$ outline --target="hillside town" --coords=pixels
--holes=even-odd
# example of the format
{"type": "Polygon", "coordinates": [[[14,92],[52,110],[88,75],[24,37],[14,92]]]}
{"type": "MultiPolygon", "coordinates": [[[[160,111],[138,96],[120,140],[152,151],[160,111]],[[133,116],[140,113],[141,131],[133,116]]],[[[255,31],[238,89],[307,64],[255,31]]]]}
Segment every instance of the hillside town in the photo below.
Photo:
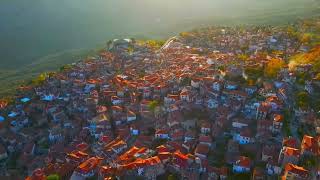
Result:
{"type": "MultiPolygon", "coordinates": [[[[0,101],[0,178],[35,180],[43,180],[51,178],[76,180],[93,179],[103,180],[120,179],[176,179],[197,180],[250,179],[256,180],[273,179],[288,179],[315,180],[320,178],[320,109],[317,105],[320,94],[320,72],[310,64],[292,64],[290,58],[300,54],[314,52],[313,38],[300,40],[293,32],[284,27],[211,27],[183,33],[164,42],[129,39],[117,39],[108,42],[108,46],[97,55],[63,67],[58,72],[44,74],[34,81],[36,85],[25,85],[20,87],[17,94],[10,103],[4,100],[0,101]]],[[[311,24],[305,31],[313,32],[314,28],[311,24]]]]}

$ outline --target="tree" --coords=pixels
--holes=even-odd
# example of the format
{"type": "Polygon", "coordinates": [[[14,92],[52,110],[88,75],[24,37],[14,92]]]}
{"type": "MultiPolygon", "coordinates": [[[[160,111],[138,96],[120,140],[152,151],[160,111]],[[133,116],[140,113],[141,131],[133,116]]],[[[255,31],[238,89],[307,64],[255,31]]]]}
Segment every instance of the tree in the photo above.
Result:
{"type": "Polygon", "coordinates": [[[156,107],[160,106],[159,105],[159,102],[156,100],[152,100],[154,101],[151,101],[148,105],[149,110],[153,112],[155,111],[156,107]]]}
{"type": "Polygon", "coordinates": [[[145,70],[143,69],[141,69],[138,73],[138,77],[141,78],[143,78],[146,74],[145,70]]]}
{"type": "Polygon", "coordinates": [[[48,77],[54,77],[56,74],[56,72],[49,72],[48,75],[48,77]]]}
{"type": "Polygon", "coordinates": [[[176,176],[178,175],[172,174],[171,173],[168,177],[168,180],[175,180],[180,179],[176,176]]]}
{"type": "Polygon", "coordinates": [[[312,68],[315,72],[319,72],[320,64],[320,47],[319,45],[315,47],[308,52],[304,53],[300,53],[291,57],[290,59],[289,68],[291,69],[295,69],[297,65],[310,64],[314,65],[313,66],[312,68]]]}
{"type": "Polygon", "coordinates": [[[307,107],[309,103],[309,96],[307,92],[303,91],[299,92],[296,94],[296,102],[298,106],[298,107],[303,108],[307,107]]]}
{"type": "Polygon", "coordinates": [[[147,40],[146,43],[146,45],[150,47],[150,48],[157,49],[161,48],[161,47],[165,42],[164,41],[156,40],[147,40]]]}
{"type": "Polygon", "coordinates": [[[240,54],[236,57],[239,57],[237,58],[243,61],[247,61],[249,58],[249,56],[245,54],[240,54]]]}
{"type": "Polygon", "coordinates": [[[299,34],[292,26],[290,26],[287,28],[287,32],[289,36],[290,37],[294,37],[294,38],[298,37],[298,33],[299,34]]]}
{"type": "Polygon", "coordinates": [[[60,66],[60,71],[64,71],[69,70],[73,67],[71,66],[73,65],[67,64],[65,65],[61,67],[60,66]]]}
{"type": "Polygon", "coordinates": [[[275,78],[280,70],[281,70],[282,67],[284,67],[285,63],[283,60],[275,58],[274,58],[270,60],[267,64],[264,70],[264,73],[266,77],[271,78],[275,78]]]}
{"type": "Polygon", "coordinates": [[[60,179],[59,175],[55,174],[50,174],[52,175],[47,176],[47,180],[60,180],[60,179]]]}
{"type": "Polygon", "coordinates": [[[300,42],[304,44],[306,44],[310,43],[312,38],[312,34],[308,33],[303,33],[300,38],[300,42]]]}
{"type": "Polygon", "coordinates": [[[192,33],[188,32],[181,32],[179,35],[183,38],[187,38],[192,36],[192,33]]]}
{"type": "Polygon", "coordinates": [[[128,52],[128,54],[132,55],[134,51],[134,48],[130,46],[129,46],[127,50],[128,52]]]}
{"type": "Polygon", "coordinates": [[[187,77],[186,77],[184,78],[180,81],[181,86],[182,85],[183,86],[187,86],[191,84],[191,78],[187,77]]]}
{"type": "Polygon", "coordinates": [[[41,73],[40,75],[32,80],[32,84],[35,85],[40,85],[45,81],[48,76],[47,73],[41,73]]]}
{"type": "Polygon", "coordinates": [[[246,76],[247,74],[248,79],[252,79],[254,81],[262,77],[263,75],[263,68],[259,67],[247,67],[246,69],[245,67],[245,71],[244,69],[246,76]]]}

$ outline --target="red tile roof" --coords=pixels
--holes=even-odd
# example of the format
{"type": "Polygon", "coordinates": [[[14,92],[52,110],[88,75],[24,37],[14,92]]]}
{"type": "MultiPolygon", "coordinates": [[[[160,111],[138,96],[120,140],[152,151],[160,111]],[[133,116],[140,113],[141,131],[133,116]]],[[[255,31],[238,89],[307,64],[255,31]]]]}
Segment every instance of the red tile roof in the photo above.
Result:
{"type": "Polygon", "coordinates": [[[80,151],[86,151],[89,147],[89,145],[87,143],[83,142],[81,143],[76,145],[76,148],[80,151]]]}
{"type": "Polygon", "coordinates": [[[300,178],[307,178],[309,176],[309,172],[305,169],[302,167],[294,165],[295,164],[288,163],[287,165],[286,163],[285,169],[285,173],[290,172],[294,174],[299,175],[300,178]]]}
{"type": "Polygon", "coordinates": [[[164,129],[159,129],[154,133],[157,134],[168,134],[168,131],[164,129]]]}
{"type": "Polygon", "coordinates": [[[196,153],[204,155],[207,155],[209,153],[209,149],[210,150],[208,145],[206,144],[198,144],[195,150],[195,154],[196,153]]]}
{"type": "Polygon", "coordinates": [[[283,119],[283,115],[277,114],[275,114],[273,120],[277,122],[282,122],[284,118],[283,119]]]}
{"type": "Polygon", "coordinates": [[[123,111],[123,108],[119,106],[113,106],[110,108],[114,111],[118,111],[119,112],[123,111]]]}
{"type": "Polygon", "coordinates": [[[5,109],[3,108],[7,107],[8,103],[6,100],[0,100],[0,109],[5,109]]]}
{"type": "Polygon", "coordinates": [[[174,160],[173,162],[177,165],[178,165],[182,168],[187,168],[188,164],[188,160],[189,158],[185,155],[180,152],[181,151],[176,151],[173,155],[174,160]]]}
{"type": "Polygon", "coordinates": [[[298,143],[296,139],[292,137],[287,137],[289,138],[284,138],[282,142],[283,146],[292,147],[293,148],[297,148],[298,144],[297,146],[298,143]]]}
{"type": "Polygon", "coordinates": [[[318,141],[317,143],[317,139],[311,136],[305,135],[304,136],[302,140],[301,147],[301,149],[304,151],[308,151],[316,155],[320,155],[320,146],[318,141]]]}
{"type": "Polygon", "coordinates": [[[244,156],[240,156],[236,162],[237,165],[242,167],[249,168],[250,168],[251,164],[251,162],[250,158],[244,156]]]}
{"type": "Polygon", "coordinates": [[[212,138],[209,136],[201,135],[199,138],[199,142],[210,143],[212,142],[212,138]]]}
{"type": "Polygon", "coordinates": [[[265,102],[261,103],[262,104],[258,107],[258,111],[261,111],[266,113],[269,112],[269,111],[271,107],[268,103],[263,103],[265,102]]]}
{"type": "Polygon", "coordinates": [[[46,176],[43,170],[44,169],[37,169],[35,170],[34,170],[31,177],[27,177],[26,180],[46,180],[46,176]]]}
{"type": "Polygon", "coordinates": [[[133,155],[135,155],[140,149],[134,146],[131,148],[126,152],[120,156],[119,157],[120,160],[124,161],[128,159],[133,157],[133,155]]]}
{"type": "Polygon", "coordinates": [[[84,162],[79,165],[76,170],[79,172],[84,173],[88,173],[96,168],[97,168],[98,164],[100,163],[102,159],[98,157],[94,157],[90,158],[84,162]]]}
{"type": "Polygon", "coordinates": [[[289,147],[285,147],[284,152],[285,155],[290,156],[294,156],[299,157],[300,155],[300,150],[298,149],[293,148],[289,147]]]}
{"type": "Polygon", "coordinates": [[[162,145],[160,146],[159,146],[156,148],[159,153],[164,152],[170,152],[170,151],[166,146],[162,145]]]}
{"type": "Polygon", "coordinates": [[[151,166],[156,165],[161,163],[161,161],[158,156],[156,156],[146,159],[138,159],[133,162],[123,165],[121,165],[121,167],[127,170],[131,170],[147,166],[151,166]]]}

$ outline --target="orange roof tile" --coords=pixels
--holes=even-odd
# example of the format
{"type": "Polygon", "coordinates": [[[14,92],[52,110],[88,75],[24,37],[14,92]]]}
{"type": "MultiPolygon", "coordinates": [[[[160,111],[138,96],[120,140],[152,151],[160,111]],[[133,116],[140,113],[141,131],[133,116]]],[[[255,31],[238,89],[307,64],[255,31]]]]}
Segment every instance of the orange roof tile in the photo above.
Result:
{"type": "Polygon", "coordinates": [[[277,114],[275,115],[274,116],[274,121],[278,122],[282,122],[284,118],[283,119],[283,115],[277,114]]]}
{"type": "Polygon", "coordinates": [[[203,155],[207,155],[209,152],[209,146],[206,144],[198,144],[196,148],[195,153],[202,154],[203,155]]]}
{"type": "Polygon", "coordinates": [[[305,135],[304,136],[302,140],[301,146],[302,150],[306,150],[311,152],[315,154],[315,155],[319,155],[320,153],[320,147],[317,141],[315,140],[317,139],[311,136],[305,135]]]}
{"type": "Polygon", "coordinates": [[[133,155],[137,153],[140,149],[134,146],[131,148],[126,152],[120,156],[119,157],[120,160],[127,160],[129,158],[133,157],[133,155]]]}
{"type": "Polygon", "coordinates": [[[291,172],[291,173],[299,175],[301,177],[306,178],[310,175],[309,174],[308,170],[307,170],[302,167],[294,165],[294,164],[289,163],[287,164],[286,164],[285,168],[285,172],[291,172]]]}
{"type": "Polygon", "coordinates": [[[251,164],[251,162],[250,158],[244,156],[240,156],[236,163],[238,165],[243,167],[250,168],[251,164]]]}
{"type": "Polygon", "coordinates": [[[300,152],[299,149],[297,149],[289,147],[285,147],[284,152],[285,155],[290,156],[296,156],[296,157],[300,156],[300,152]]]}
{"type": "Polygon", "coordinates": [[[82,172],[87,173],[96,168],[101,161],[102,159],[97,157],[94,157],[90,158],[84,162],[79,165],[77,169],[77,170],[82,172]]]}
{"type": "Polygon", "coordinates": [[[297,140],[295,138],[291,137],[287,138],[284,138],[282,143],[284,147],[285,146],[295,148],[297,147],[297,140]]]}

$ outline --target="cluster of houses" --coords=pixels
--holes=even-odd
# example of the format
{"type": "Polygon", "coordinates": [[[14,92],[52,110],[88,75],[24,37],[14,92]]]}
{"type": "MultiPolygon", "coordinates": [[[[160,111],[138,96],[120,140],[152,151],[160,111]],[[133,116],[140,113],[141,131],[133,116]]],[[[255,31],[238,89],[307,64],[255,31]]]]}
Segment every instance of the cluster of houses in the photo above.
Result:
{"type": "MultiPolygon", "coordinates": [[[[43,179],[52,174],[57,174],[63,179],[84,179],[89,178],[104,179],[141,177],[145,179],[153,179],[170,174],[177,174],[184,179],[222,179],[235,178],[240,174],[248,174],[254,179],[265,179],[269,176],[302,179],[319,178],[320,170],[318,162],[311,159],[319,160],[320,150],[320,135],[305,135],[301,138],[294,134],[289,137],[283,130],[287,125],[284,110],[289,107],[291,74],[285,67],[275,82],[264,82],[259,85],[248,84],[235,80],[237,76],[245,76],[243,72],[246,67],[258,62],[267,63],[270,57],[260,58],[257,51],[268,49],[283,51],[290,55],[296,42],[289,38],[282,38],[282,33],[273,33],[277,30],[253,29],[242,33],[232,29],[211,29],[213,34],[207,33],[213,40],[205,41],[205,34],[184,38],[175,38],[166,43],[160,51],[136,43],[130,39],[110,41],[109,47],[97,56],[72,64],[70,68],[47,77],[43,85],[23,91],[13,106],[1,102],[1,107],[6,114],[1,122],[2,126],[1,132],[0,159],[12,159],[9,155],[20,154],[14,160],[18,169],[23,169],[28,180],[43,179]],[[251,56],[247,62],[237,59],[240,50],[246,43],[248,52],[251,56]]],[[[310,113],[297,108],[298,115],[305,117],[310,113]]],[[[6,174],[18,171],[7,169],[6,174]]],[[[279,56],[273,53],[269,56],[279,56]]],[[[315,116],[313,122],[318,122],[315,116]]]]}

